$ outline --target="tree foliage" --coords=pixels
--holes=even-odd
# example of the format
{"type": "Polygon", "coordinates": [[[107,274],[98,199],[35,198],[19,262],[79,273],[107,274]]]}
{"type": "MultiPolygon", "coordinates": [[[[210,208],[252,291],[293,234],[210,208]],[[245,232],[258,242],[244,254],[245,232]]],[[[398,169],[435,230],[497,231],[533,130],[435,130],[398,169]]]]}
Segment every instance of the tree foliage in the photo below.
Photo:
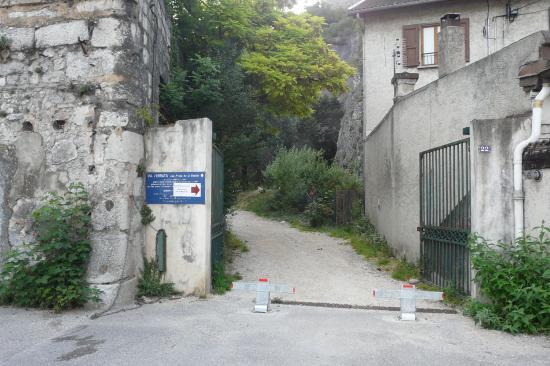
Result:
{"type": "Polygon", "coordinates": [[[275,113],[307,117],[313,113],[313,107],[320,97],[321,91],[325,89],[334,94],[338,94],[346,90],[346,80],[355,73],[352,68],[340,59],[336,52],[329,47],[322,37],[324,18],[307,15],[291,15],[280,16],[270,25],[262,27],[256,31],[253,50],[245,52],[241,57],[240,62],[246,72],[252,76],[256,77],[261,95],[265,97],[271,110],[275,113]]]}
{"type": "MultiPolygon", "coordinates": [[[[322,38],[324,23],[321,18],[304,15],[295,15],[283,12],[283,8],[291,6],[294,1],[268,0],[168,0],[172,23],[172,52],[171,79],[161,87],[160,111],[165,123],[191,118],[208,117],[213,121],[216,143],[224,151],[226,180],[226,198],[230,204],[233,192],[248,188],[248,185],[262,180],[262,171],[280,146],[291,146],[299,127],[303,136],[317,136],[321,130],[317,126],[319,100],[322,90],[330,90],[336,93],[344,90],[345,81],[354,70],[338,58],[322,38]],[[309,129],[317,131],[310,134],[309,129]]],[[[340,118],[330,121],[338,129],[340,118]]],[[[332,147],[327,156],[333,156],[332,147]]]]}

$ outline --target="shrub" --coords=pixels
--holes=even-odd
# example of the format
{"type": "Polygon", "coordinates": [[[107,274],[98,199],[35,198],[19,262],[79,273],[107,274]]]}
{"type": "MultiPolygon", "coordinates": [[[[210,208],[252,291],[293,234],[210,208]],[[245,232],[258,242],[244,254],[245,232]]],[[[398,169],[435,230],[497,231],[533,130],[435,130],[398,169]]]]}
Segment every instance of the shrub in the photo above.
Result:
{"type": "Polygon", "coordinates": [[[492,244],[478,236],[473,236],[470,242],[470,247],[473,267],[477,272],[474,280],[480,285],[481,291],[489,300],[487,304],[472,300],[467,304],[465,312],[473,317],[476,322],[487,328],[498,329],[514,333],[522,332],[529,333],[550,332],[550,264],[550,228],[541,226],[537,237],[526,236],[518,239],[513,243],[502,243],[492,244]]]}
{"type": "Polygon", "coordinates": [[[89,238],[91,227],[91,208],[87,193],[81,184],[71,184],[63,196],[53,193],[47,195],[42,206],[33,212],[36,243],[11,250],[7,255],[0,278],[0,303],[22,306],[53,309],[57,311],[80,306],[89,301],[99,301],[99,290],[90,287],[85,278],[87,267],[91,252],[91,244],[89,238]]]}
{"type": "Polygon", "coordinates": [[[144,259],[144,268],[142,272],[142,275],[138,282],[138,291],[137,296],[160,297],[168,297],[179,293],[174,289],[174,283],[163,283],[163,274],[159,271],[157,262],[154,259],[150,260],[144,259]]]}
{"type": "Polygon", "coordinates": [[[325,219],[332,215],[331,211],[334,210],[335,191],[339,189],[360,189],[358,178],[347,173],[342,169],[334,165],[329,165],[323,158],[323,152],[306,147],[301,149],[295,148],[288,149],[284,148],[280,149],[272,163],[267,167],[264,174],[268,185],[277,191],[274,202],[275,209],[303,212],[309,203],[308,211],[315,222],[319,219],[319,214],[325,213],[325,219]]]}

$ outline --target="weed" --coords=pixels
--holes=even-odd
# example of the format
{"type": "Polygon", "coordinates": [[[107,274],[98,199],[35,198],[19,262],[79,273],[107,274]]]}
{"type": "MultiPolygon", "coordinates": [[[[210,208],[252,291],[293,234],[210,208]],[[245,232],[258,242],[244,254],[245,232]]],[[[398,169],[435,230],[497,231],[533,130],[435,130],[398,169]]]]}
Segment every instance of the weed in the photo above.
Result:
{"type": "Polygon", "coordinates": [[[40,75],[44,74],[44,70],[43,67],[39,66],[37,66],[34,70],[34,72],[40,75]]]}
{"type": "Polygon", "coordinates": [[[548,284],[550,280],[550,228],[543,225],[538,228],[539,233],[537,237],[527,236],[519,238],[514,243],[491,243],[478,236],[473,235],[470,241],[470,250],[473,267],[476,271],[475,281],[480,285],[481,292],[491,303],[485,304],[475,300],[469,301],[466,306],[465,313],[473,317],[475,321],[484,327],[503,330],[512,333],[539,333],[550,332],[550,288],[548,284]]]}
{"type": "Polygon", "coordinates": [[[11,46],[12,42],[12,40],[6,36],[4,35],[0,35],[0,51],[2,51],[9,50],[11,46]]]}
{"type": "Polygon", "coordinates": [[[5,118],[8,114],[8,113],[2,110],[0,110],[0,118],[5,118]]]}
{"type": "Polygon", "coordinates": [[[141,162],[137,165],[136,170],[136,172],[138,177],[143,177],[146,171],[145,163],[141,162]]]}
{"type": "Polygon", "coordinates": [[[163,274],[159,271],[157,262],[152,259],[150,261],[144,258],[144,268],[142,272],[142,275],[138,282],[138,289],[137,296],[158,297],[169,297],[173,295],[177,295],[178,293],[175,289],[173,283],[163,283],[163,274]]]}
{"type": "Polygon", "coordinates": [[[231,232],[226,230],[224,236],[224,261],[227,263],[233,263],[233,258],[234,260],[235,253],[239,252],[243,253],[249,251],[249,249],[244,242],[237,237],[231,232]]]}
{"type": "Polygon", "coordinates": [[[141,118],[148,127],[149,127],[153,126],[155,121],[153,116],[149,108],[145,107],[140,107],[136,112],[137,116],[141,118]]]}
{"type": "Polygon", "coordinates": [[[93,84],[83,84],[78,87],[78,93],[80,97],[82,97],[86,95],[90,95],[94,93],[96,88],[95,87],[93,84]]]}
{"type": "Polygon", "coordinates": [[[223,294],[227,291],[231,290],[232,282],[242,279],[239,273],[231,274],[226,273],[224,263],[218,263],[213,266],[212,275],[212,291],[216,294],[223,294]]]}
{"type": "Polygon", "coordinates": [[[142,224],[145,226],[149,224],[155,220],[156,218],[153,214],[151,208],[147,205],[144,204],[141,209],[140,211],[142,224]]]}
{"type": "Polygon", "coordinates": [[[392,274],[392,278],[402,281],[407,281],[412,278],[418,278],[420,274],[419,268],[416,266],[407,262],[404,260],[400,260],[397,265],[393,270],[392,274]]]}
{"type": "Polygon", "coordinates": [[[92,251],[90,239],[91,225],[91,207],[87,192],[81,184],[70,184],[65,195],[50,193],[43,199],[43,205],[33,212],[34,226],[36,233],[36,243],[11,250],[5,258],[3,270],[0,274],[0,303],[11,304],[21,306],[53,309],[57,312],[84,305],[88,301],[99,301],[100,290],[90,287],[86,280],[87,265],[92,251]]]}

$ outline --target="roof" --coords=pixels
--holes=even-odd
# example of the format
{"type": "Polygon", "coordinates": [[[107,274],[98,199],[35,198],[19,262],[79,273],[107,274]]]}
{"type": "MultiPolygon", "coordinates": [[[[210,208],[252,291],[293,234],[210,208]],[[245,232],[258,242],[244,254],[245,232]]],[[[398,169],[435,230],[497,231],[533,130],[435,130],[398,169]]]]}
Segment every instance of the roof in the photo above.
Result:
{"type": "Polygon", "coordinates": [[[365,13],[388,9],[419,5],[424,4],[445,1],[443,0],[363,0],[348,8],[348,11],[352,14],[365,13]]]}

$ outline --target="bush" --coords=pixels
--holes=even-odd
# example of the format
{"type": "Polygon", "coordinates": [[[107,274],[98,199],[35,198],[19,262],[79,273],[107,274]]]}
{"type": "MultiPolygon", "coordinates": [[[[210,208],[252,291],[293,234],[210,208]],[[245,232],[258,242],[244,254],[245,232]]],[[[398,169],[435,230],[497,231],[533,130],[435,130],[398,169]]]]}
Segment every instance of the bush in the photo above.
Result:
{"type": "Polygon", "coordinates": [[[514,333],[537,333],[550,331],[550,264],[550,228],[541,226],[537,237],[528,236],[518,239],[513,243],[503,243],[491,244],[482,238],[475,236],[471,239],[470,246],[473,267],[477,272],[474,280],[480,285],[482,294],[488,298],[490,303],[486,304],[473,300],[467,304],[465,312],[473,317],[476,322],[487,328],[498,329],[514,333]]]}
{"type": "Polygon", "coordinates": [[[91,252],[91,244],[89,238],[91,227],[91,208],[86,190],[79,184],[71,184],[63,197],[53,192],[47,195],[42,206],[33,212],[36,243],[11,250],[6,257],[0,277],[0,303],[51,309],[58,311],[80,306],[89,301],[99,301],[99,290],[91,288],[85,279],[87,267],[91,252]]]}
{"type": "Polygon", "coordinates": [[[159,270],[157,262],[154,259],[150,260],[144,259],[144,268],[142,272],[142,275],[138,282],[138,291],[137,296],[160,297],[168,297],[179,293],[174,288],[174,283],[162,283],[163,275],[159,270]]]}
{"type": "Polygon", "coordinates": [[[300,149],[294,148],[288,149],[284,148],[280,149],[272,163],[266,168],[265,175],[268,186],[277,190],[273,203],[274,209],[298,212],[306,210],[311,221],[316,224],[320,224],[327,219],[331,218],[334,209],[335,191],[341,189],[355,189],[359,191],[361,186],[357,177],[350,175],[341,168],[334,165],[329,165],[323,158],[323,152],[306,147],[300,149]]]}

